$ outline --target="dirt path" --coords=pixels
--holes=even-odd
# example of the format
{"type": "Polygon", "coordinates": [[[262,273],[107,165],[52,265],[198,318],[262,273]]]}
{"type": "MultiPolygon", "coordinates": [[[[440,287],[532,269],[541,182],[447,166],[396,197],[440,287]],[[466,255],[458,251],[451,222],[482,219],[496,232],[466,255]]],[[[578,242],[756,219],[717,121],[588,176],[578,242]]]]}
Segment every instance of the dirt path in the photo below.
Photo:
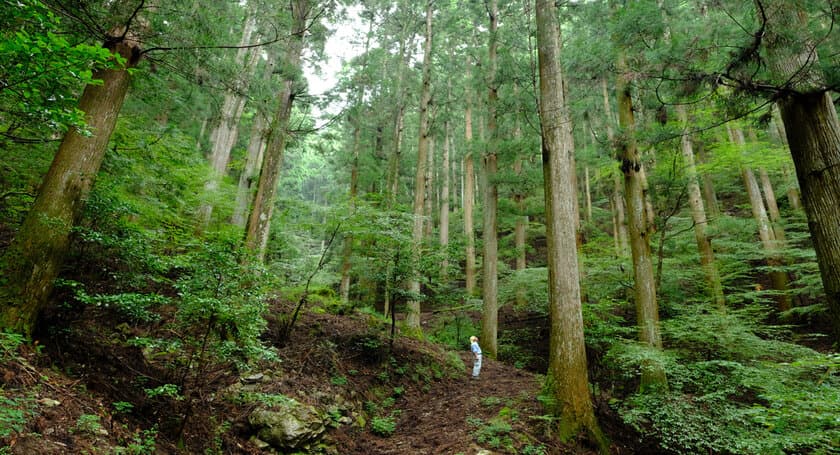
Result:
{"type": "Polygon", "coordinates": [[[504,438],[518,441],[516,446],[530,445],[534,447],[542,445],[546,453],[588,453],[551,446],[550,442],[538,440],[534,434],[539,425],[532,417],[542,414],[541,407],[536,398],[539,391],[539,383],[535,375],[489,359],[485,359],[480,379],[472,380],[469,376],[472,364],[472,356],[467,351],[460,356],[467,367],[462,378],[446,379],[434,383],[427,392],[408,393],[394,405],[402,410],[394,434],[387,438],[374,436],[367,433],[348,431],[339,441],[341,454],[418,454],[460,454],[469,455],[478,454],[513,453],[510,445],[505,449],[504,438]],[[483,430],[487,432],[490,425],[490,420],[500,415],[500,411],[512,417],[503,420],[511,424],[511,431],[499,433],[501,444],[494,448],[492,442],[477,443],[477,434],[483,430]],[[516,409],[516,414],[510,415],[510,409],[516,409]]]}

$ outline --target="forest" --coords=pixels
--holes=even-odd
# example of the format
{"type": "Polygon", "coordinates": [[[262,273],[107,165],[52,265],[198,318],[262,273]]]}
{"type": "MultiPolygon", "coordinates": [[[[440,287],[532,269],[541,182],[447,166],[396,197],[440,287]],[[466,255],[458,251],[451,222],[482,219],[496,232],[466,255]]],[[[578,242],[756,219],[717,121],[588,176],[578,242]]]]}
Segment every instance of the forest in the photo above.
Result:
{"type": "Polygon", "coordinates": [[[57,454],[813,454],[840,454],[840,39],[837,0],[0,0],[0,455],[57,454]],[[474,366],[473,335],[483,352],[474,366]]]}

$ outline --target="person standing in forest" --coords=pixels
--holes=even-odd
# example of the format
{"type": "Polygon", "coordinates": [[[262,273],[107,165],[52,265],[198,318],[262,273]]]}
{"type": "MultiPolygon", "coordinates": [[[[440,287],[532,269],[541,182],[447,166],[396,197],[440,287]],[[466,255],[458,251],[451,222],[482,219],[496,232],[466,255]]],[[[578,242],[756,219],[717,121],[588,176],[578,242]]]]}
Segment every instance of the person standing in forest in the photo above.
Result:
{"type": "Polygon", "coordinates": [[[480,347],[478,343],[478,339],[475,335],[470,337],[471,347],[471,351],[474,357],[474,363],[472,373],[472,379],[478,379],[481,368],[482,362],[482,352],[480,347]]]}

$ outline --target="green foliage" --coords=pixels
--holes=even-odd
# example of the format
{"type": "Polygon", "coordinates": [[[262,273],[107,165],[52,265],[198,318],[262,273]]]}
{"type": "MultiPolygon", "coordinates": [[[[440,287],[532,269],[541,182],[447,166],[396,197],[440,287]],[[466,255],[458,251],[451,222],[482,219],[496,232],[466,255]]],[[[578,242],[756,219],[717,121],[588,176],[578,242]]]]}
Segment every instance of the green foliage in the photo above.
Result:
{"type": "Polygon", "coordinates": [[[134,406],[131,402],[119,401],[112,403],[115,413],[120,414],[128,414],[133,410],[134,406]]]}
{"type": "Polygon", "coordinates": [[[71,432],[78,433],[85,433],[93,435],[99,434],[103,429],[100,416],[93,414],[83,414],[78,417],[75,426],[71,430],[71,432]]]}
{"type": "Polygon", "coordinates": [[[124,446],[115,448],[114,454],[119,455],[153,455],[156,451],[157,428],[153,428],[148,430],[144,430],[135,434],[130,441],[124,442],[124,446]]]}
{"type": "Polygon", "coordinates": [[[474,427],[473,436],[478,443],[485,444],[494,449],[502,449],[508,452],[514,452],[514,442],[512,436],[512,426],[502,418],[496,417],[487,422],[479,418],[467,417],[467,423],[474,427]]]}
{"type": "Polygon", "coordinates": [[[756,335],[757,326],[743,315],[692,312],[665,323],[665,334],[673,349],[663,353],[627,346],[612,350],[607,360],[626,375],[622,381],[631,383],[640,363],[652,358],[666,366],[670,391],[657,394],[632,394],[623,402],[614,402],[624,420],[647,438],[657,441],[661,448],[669,453],[713,452],[718,453],[829,453],[837,449],[840,438],[835,417],[840,411],[838,361],[837,355],[824,355],[779,339],[768,338],[773,332],[756,335]]]}
{"type": "Polygon", "coordinates": [[[33,413],[33,408],[30,400],[7,396],[2,388],[0,388],[0,439],[4,439],[10,437],[15,433],[19,433],[23,431],[28,419],[33,413]]]}
{"type": "Polygon", "coordinates": [[[543,444],[531,445],[529,444],[524,447],[520,453],[523,455],[547,455],[547,448],[543,444]]]}
{"type": "Polygon", "coordinates": [[[176,400],[181,400],[184,398],[181,394],[178,386],[174,384],[165,384],[157,387],[145,389],[145,393],[149,398],[162,397],[167,397],[176,400]]]}
{"type": "Polygon", "coordinates": [[[391,436],[396,430],[396,422],[394,416],[388,416],[384,417],[380,416],[377,416],[372,418],[370,422],[370,426],[371,432],[375,434],[380,436],[387,437],[391,436]]]}
{"type": "Polygon", "coordinates": [[[6,363],[14,359],[18,356],[18,350],[21,345],[26,342],[26,337],[18,333],[6,331],[0,331],[0,362],[6,363]]]}
{"type": "Polygon", "coordinates": [[[76,107],[78,90],[85,85],[102,83],[95,79],[93,72],[97,69],[115,66],[117,62],[108,50],[97,45],[86,44],[74,36],[63,33],[60,17],[38,0],[26,0],[14,1],[4,0],[0,5],[0,78],[3,82],[0,92],[0,124],[6,136],[14,136],[19,130],[27,140],[33,129],[42,129],[41,134],[62,132],[72,127],[84,130],[84,113],[76,107]]]}
{"type": "Polygon", "coordinates": [[[90,296],[83,289],[77,288],[75,295],[76,299],[83,303],[97,307],[107,308],[112,307],[127,317],[133,322],[153,322],[160,319],[159,314],[152,312],[147,308],[169,303],[169,298],[156,294],[146,294],[130,293],[107,295],[98,295],[90,296]]]}

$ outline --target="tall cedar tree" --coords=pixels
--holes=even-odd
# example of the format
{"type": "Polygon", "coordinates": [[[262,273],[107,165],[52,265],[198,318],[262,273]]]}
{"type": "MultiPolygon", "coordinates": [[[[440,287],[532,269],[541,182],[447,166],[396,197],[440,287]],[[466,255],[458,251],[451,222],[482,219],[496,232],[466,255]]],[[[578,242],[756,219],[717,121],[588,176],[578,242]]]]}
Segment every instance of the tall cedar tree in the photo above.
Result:
{"type": "Polygon", "coordinates": [[[840,136],[840,122],[819,66],[819,61],[814,41],[808,36],[807,17],[799,2],[788,0],[755,0],[760,22],[767,25],[763,41],[769,60],[769,66],[777,81],[783,85],[777,95],[779,108],[800,186],[802,199],[828,302],[831,328],[835,343],[840,342],[840,136]]]}
{"type": "Polygon", "coordinates": [[[589,389],[582,314],[576,243],[574,171],[572,166],[573,144],[571,129],[564,113],[567,109],[562,71],[560,64],[560,33],[556,7],[552,0],[537,0],[536,14],[540,85],[540,116],[543,145],[543,161],[548,251],[549,285],[549,311],[551,324],[548,378],[551,382],[553,395],[559,408],[558,434],[564,441],[585,430],[596,443],[601,452],[608,453],[608,445],[596,421],[589,389]]]}
{"type": "Polygon", "coordinates": [[[94,74],[94,80],[101,80],[101,84],[86,86],[79,102],[79,109],[85,113],[85,121],[92,134],[88,135],[74,129],[69,130],[64,136],[34,203],[12,243],[7,250],[2,265],[3,281],[0,290],[0,328],[22,332],[28,335],[32,333],[39,313],[47,301],[70,244],[70,232],[80,219],[87,199],[103,160],[107,146],[129,87],[130,75],[128,69],[136,66],[142,56],[140,42],[134,38],[129,25],[111,29],[104,45],[119,62],[111,68],[99,70],[94,74]]]}

